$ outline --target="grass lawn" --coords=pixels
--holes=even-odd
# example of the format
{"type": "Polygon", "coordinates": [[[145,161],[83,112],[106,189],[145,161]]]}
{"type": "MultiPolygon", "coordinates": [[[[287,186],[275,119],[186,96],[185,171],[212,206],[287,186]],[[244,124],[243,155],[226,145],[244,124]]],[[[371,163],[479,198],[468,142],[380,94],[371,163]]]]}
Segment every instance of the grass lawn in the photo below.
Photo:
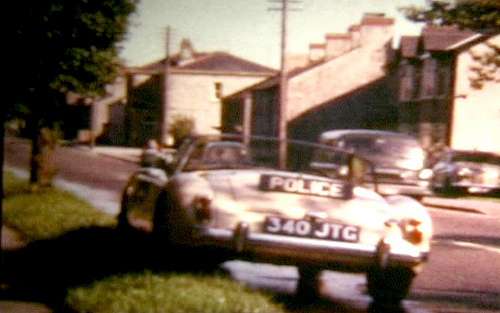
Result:
{"type": "MultiPolygon", "coordinates": [[[[229,278],[212,275],[197,275],[193,273],[154,273],[147,269],[140,272],[116,274],[93,281],[89,284],[69,288],[64,303],[70,312],[101,313],[130,313],[134,312],[147,313],[151,312],[176,313],[190,312],[211,313],[285,313],[283,305],[272,300],[270,296],[262,292],[250,290],[240,283],[229,278]]],[[[26,181],[21,180],[9,173],[4,173],[5,184],[4,213],[4,223],[20,231],[31,241],[47,239],[52,240],[68,232],[86,227],[97,226],[113,228],[116,223],[115,217],[102,213],[84,201],[67,192],[52,188],[31,192],[26,181]]]]}
{"type": "Polygon", "coordinates": [[[272,302],[270,298],[260,293],[249,290],[241,284],[226,278],[214,276],[200,276],[189,274],[153,274],[149,272],[139,274],[132,274],[109,278],[87,287],[77,288],[70,291],[66,301],[71,307],[78,308],[77,312],[131,312],[152,313],[156,312],[175,313],[208,313],[212,312],[223,313],[280,313],[285,312],[280,305],[272,302]]]}
{"type": "Polygon", "coordinates": [[[99,211],[83,200],[75,196],[68,192],[59,190],[55,188],[50,188],[37,191],[30,191],[27,181],[19,179],[7,171],[4,175],[5,197],[3,204],[3,223],[19,231],[30,241],[54,238],[63,234],[69,231],[91,226],[114,226],[117,220],[108,214],[99,211]]]}

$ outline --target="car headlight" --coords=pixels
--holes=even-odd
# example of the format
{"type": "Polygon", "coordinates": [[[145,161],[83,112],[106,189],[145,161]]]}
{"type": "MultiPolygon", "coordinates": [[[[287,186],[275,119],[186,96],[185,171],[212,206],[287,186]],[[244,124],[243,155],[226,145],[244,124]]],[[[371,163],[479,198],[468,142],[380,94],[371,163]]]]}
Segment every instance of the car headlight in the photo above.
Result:
{"type": "Polygon", "coordinates": [[[426,169],[421,170],[418,175],[419,178],[423,180],[427,180],[433,177],[433,171],[430,169],[426,168],[426,169]]]}
{"type": "Polygon", "coordinates": [[[468,168],[460,168],[457,173],[458,176],[464,177],[471,176],[472,174],[472,170],[468,168]]]}
{"type": "Polygon", "coordinates": [[[403,236],[404,239],[414,244],[418,244],[422,242],[424,236],[422,228],[421,229],[422,224],[421,222],[415,219],[404,219],[400,221],[399,225],[401,229],[403,236]]]}
{"type": "Polygon", "coordinates": [[[338,173],[341,176],[347,176],[349,173],[349,167],[344,165],[339,168],[338,173]]]}

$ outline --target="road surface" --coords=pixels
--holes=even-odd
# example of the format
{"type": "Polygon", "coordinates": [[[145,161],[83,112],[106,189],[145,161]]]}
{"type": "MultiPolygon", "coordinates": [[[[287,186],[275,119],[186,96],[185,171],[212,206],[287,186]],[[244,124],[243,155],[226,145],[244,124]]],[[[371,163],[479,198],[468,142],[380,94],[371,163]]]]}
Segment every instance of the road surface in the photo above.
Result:
{"type": "MultiPolygon", "coordinates": [[[[475,213],[441,209],[429,207],[434,222],[435,234],[430,259],[423,271],[415,281],[410,295],[398,312],[500,312],[500,201],[497,210],[490,205],[488,210],[477,207],[475,213]]],[[[88,147],[62,147],[57,149],[58,184],[84,197],[98,207],[112,214],[116,214],[121,191],[129,175],[137,168],[136,164],[101,155],[88,147]]],[[[322,301],[305,307],[299,307],[296,311],[321,312],[383,312],[370,306],[370,299],[364,292],[364,276],[324,271],[322,278],[322,301]]],[[[267,290],[284,297],[293,296],[297,280],[296,268],[235,261],[231,261],[222,265],[233,277],[261,290],[267,290]]],[[[10,169],[21,173],[27,169],[29,153],[29,148],[26,143],[15,139],[6,139],[6,166],[10,169]]]]}

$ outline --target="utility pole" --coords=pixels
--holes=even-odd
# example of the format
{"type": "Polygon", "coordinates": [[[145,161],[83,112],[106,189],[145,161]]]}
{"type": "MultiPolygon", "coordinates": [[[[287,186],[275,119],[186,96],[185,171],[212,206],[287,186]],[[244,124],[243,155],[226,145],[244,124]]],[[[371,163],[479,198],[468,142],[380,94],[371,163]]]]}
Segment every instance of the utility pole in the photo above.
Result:
{"type": "Polygon", "coordinates": [[[272,8],[269,10],[277,11],[281,11],[281,38],[280,61],[279,97],[278,122],[279,155],[279,164],[280,168],[285,168],[287,161],[287,148],[286,141],[288,136],[287,131],[288,83],[287,70],[288,72],[287,61],[287,26],[288,12],[291,10],[289,6],[290,3],[300,3],[300,1],[288,0],[270,0],[270,2],[278,3],[282,4],[280,8],[272,8]]]}
{"type": "Polygon", "coordinates": [[[169,116],[169,108],[170,104],[169,101],[170,67],[170,40],[171,42],[170,33],[170,26],[167,26],[166,31],[166,51],[165,62],[163,70],[162,89],[162,99],[160,116],[159,131],[159,144],[162,145],[167,142],[168,135],[169,131],[169,125],[168,120],[169,116]]]}

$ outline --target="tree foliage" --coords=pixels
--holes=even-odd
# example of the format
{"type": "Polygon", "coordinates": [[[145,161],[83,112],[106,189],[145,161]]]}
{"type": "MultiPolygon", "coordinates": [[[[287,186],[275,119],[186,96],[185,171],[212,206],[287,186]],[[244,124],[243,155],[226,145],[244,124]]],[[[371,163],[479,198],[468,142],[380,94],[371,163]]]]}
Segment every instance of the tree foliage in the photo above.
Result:
{"type": "Polygon", "coordinates": [[[195,123],[193,119],[187,116],[178,115],[173,117],[173,120],[170,126],[169,133],[171,134],[174,141],[174,146],[177,147],[181,144],[183,140],[193,134],[195,127],[195,123]]]}
{"type": "MultiPolygon", "coordinates": [[[[453,25],[489,36],[500,35],[500,0],[431,0],[428,7],[424,8],[416,7],[408,7],[401,9],[410,20],[424,22],[435,25],[453,25]]],[[[475,88],[482,88],[485,81],[500,81],[500,43],[489,40],[486,40],[481,53],[470,53],[475,63],[471,69],[472,73],[471,78],[471,86],[475,88]]]]}
{"type": "Polygon", "coordinates": [[[423,8],[414,6],[404,8],[403,11],[409,19],[416,21],[422,21],[438,25],[457,25],[461,27],[483,33],[494,33],[500,31],[500,1],[496,0],[432,0],[428,7],[423,8]]]}
{"type": "Polygon", "coordinates": [[[12,58],[18,75],[13,83],[16,88],[17,95],[25,95],[38,89],[50,89],[60,92],[73,91],[83,95],[94,95],[102,93],[105,85],[115,78],[119,65],[117,56],[119,51],[117,44],[124,39],[127,29],[129,15],[135,11],[136,0],[18,0],[12,3],[13,8],[9,10],[9,15],[13,14],[9,27],[12,27],[14,54],[12,58]]]}
{"type": "Polygon", "coordinates": [[[10,40],[8,62],[11,70],[9,74],[9,87],[7,91],[7,114],[22,114],[27,123],[33,143],[32,156],[32,183],[36,156],[40,149],[36,144],[41,129],[64,117],[58,114],[66,103],[66,94],[71,91],[84,97],[93,97],[104,93],[106,85],[112,82],[116,77],[120,68],[118,56],[120,45],[126,35],[130,16],[136,9],[138,0],[17,0],[9,4],[7,30],[10,40]]]}

